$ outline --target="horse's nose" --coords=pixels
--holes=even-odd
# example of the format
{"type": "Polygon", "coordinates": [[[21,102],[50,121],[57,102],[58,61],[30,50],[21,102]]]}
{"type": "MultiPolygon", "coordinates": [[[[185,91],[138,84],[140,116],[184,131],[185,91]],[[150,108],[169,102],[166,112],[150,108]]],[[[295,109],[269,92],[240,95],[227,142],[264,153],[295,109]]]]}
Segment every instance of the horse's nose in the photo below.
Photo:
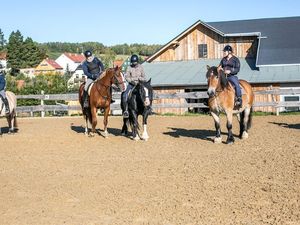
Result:
{"type": "Polygon", "coordinates": [[[214,89],[209,88],[207,92],[208,96],[211,97],[215,95],[215,93],[214,89]]]}

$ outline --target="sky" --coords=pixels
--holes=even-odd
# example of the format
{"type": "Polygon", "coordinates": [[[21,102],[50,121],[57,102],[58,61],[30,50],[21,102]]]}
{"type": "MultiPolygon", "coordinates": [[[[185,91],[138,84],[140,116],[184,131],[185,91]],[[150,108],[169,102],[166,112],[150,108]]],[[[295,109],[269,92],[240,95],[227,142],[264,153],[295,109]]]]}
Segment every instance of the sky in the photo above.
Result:
{"type": "Polygon", "coordinates": [[[44,1],[28,0],[24,1],[20,0],[6,1],[1,2],[1,17],[0,28],[7,39],[12,31],[20,30],[24,37],[31,37],[33,40],[41,43],[46,42],[84,42],[91,41],[100,42],[107,46],[126,43],[163,44],[168,42],[194,23],[199,20],[206,22],[266,18],[300,16],[300,0],[253,0],[249,1],[239,0],[186,0],[182,1],[170,0],[137,1],[129,0],[125,1],[117,0],[108,0],[104,1],[100,0],[56,0],[44,1]]]}

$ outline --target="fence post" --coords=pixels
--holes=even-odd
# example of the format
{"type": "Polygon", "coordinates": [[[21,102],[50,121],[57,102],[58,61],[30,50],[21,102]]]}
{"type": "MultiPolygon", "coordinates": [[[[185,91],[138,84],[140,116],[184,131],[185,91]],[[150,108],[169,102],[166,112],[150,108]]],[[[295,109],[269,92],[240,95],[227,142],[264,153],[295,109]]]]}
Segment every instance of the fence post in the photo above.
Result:
{"type": "MultiPolygon", "coordinates": [[[[45,113],[44,108],[41,112],[41,117],[44,118],[45,117],[45,113]]],[[[44,106],[44,99],[41,99],[41,106],[44,106]]],[[[42,89],[41,94],[44,95],[44,91],[42,89]]]]}

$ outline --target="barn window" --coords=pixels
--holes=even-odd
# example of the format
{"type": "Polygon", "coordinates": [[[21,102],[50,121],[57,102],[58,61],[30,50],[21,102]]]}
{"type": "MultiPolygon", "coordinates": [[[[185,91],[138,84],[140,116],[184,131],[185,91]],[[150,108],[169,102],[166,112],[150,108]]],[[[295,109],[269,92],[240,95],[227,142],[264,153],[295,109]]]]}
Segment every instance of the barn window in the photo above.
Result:
{"type": "Polygon", "coordinates": [[[199,44],[198,47],[198,57],[201,58],[207,58],[207,44],[199,44]]]}

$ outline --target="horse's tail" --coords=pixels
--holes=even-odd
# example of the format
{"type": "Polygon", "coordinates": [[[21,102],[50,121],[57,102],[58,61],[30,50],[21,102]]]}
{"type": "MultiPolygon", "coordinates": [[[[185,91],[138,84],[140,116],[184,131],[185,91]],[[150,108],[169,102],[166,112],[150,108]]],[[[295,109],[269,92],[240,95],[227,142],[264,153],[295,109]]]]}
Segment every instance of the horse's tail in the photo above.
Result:
{"type": "Polygon", "coordinates": [[[248,120],[247,124],[247,128],[250,129],[252,125],[253,110],[253,106],[251,106],[248,120]]]}

